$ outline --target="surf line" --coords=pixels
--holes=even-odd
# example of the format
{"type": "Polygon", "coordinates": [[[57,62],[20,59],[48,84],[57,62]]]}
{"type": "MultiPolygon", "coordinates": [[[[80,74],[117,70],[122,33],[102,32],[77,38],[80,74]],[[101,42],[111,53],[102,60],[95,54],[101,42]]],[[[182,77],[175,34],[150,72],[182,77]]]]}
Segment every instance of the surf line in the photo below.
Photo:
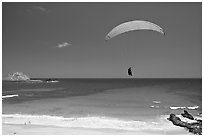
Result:
{"type": "Polygon", "coordinates": [[[18,94],[13,94],[15,95],[8,95],[2,96],[2,99],[14,97],[19,96],[18,94]]]}
{"type": "Polygon", "coordinates": [[[32,115],[12,114],[3,114],[2,116],[3,120],[2,123],[7,124],[22,124],[26,125],[32,123],[32,125],[42,125],[49,126],[68,127],[74,127],[93,128],[103,128],[116,129],[129,130],[133,130],[146,129],[148,124],[144,121],[128,120],[128,121],[116,118],[96,116],[86,117],[74,117],[66,118],[62,116],[39,115],[32,115]]]}

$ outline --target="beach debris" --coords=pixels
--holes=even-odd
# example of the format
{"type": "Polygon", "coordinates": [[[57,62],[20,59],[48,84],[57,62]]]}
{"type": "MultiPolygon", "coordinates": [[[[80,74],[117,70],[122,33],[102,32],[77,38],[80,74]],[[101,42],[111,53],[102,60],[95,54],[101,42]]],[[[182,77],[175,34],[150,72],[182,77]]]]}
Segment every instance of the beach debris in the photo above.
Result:
{"type": "Polygon", "coordinates": [[[162,102],[158,101],[151,101],[156,104],[160,104],[162,102]]]}
{"type": "Polygon", "coordinates": [[[172,106],[169,108],[173,110],[180,109],[185,109],[186,107],[173,106],[172,106]]]}
{"type": "Polygon", "coordinates": [[[189,107],[186,108],[190,109],[196,109],[200,107],[198,106],[193,106],[189,107]]]}
{"type": "Polygon", "coordinates": [[[192,120],[194,120],[193,116],[190,114],[185,110],[184,109],[184,113],[181,113],[182,116],[192,120]]]}
{"type": "MultiPolygon", "coordinates": [[[[188,128],[188,131],[194,134],[197,134],[202,135],[202,120],[200,120],[194,119],[197,121],[190,123],[182,121],[179,117],[178,117],[174,114],[170,114],[170,117],[166,119],[170,121],[174,124],[174,125],[186,128],[187,130],[188,128]]],[[[186,115],[189,114],[187,111],[183,113],[184,115],[185,113],[185,116],[187,119],[186,115]]],[[[192,116],[193,118],[192,114],[190,117],[192,116]]],[[[182,114],[181,115],[183,116],[182,114]]]]}
{"type": "Polygon", "coordinates": [[[106,35],[105,40],[107,41],[111,39],[112,38],[124,33],[132,31],[143,30],[149,30],[161,33],[163,35],[165,34],[163,29],[159,26],[151,22],[142,20],[134,20],[132,21],[125,22],[121,24],[120,24],[115,27],[106,35]]]}

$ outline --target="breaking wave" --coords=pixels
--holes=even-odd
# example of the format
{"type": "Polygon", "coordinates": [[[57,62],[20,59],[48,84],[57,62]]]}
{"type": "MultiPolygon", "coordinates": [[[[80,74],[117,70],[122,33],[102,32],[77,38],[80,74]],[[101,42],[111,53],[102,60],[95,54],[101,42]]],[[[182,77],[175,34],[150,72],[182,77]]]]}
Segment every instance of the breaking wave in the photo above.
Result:
{"type": "Polygon", "coordinates": [[[196,105],[197,106],[187,106],[189,107],[181,106],[182,107],[176,106],[174,106],[168,107],[173,110],[178,109],[190,109],[188,110],[192,109],[190,110],[194,109],[198,109],[200,107],[196,105]]]}
{"type": "Polygon", "coordinates": [[[16,97],[20,95],[16,94],[13,94],[15,95],[8,95],[2,96],[2,99],[11,98],[12,97],[16,97]]]}

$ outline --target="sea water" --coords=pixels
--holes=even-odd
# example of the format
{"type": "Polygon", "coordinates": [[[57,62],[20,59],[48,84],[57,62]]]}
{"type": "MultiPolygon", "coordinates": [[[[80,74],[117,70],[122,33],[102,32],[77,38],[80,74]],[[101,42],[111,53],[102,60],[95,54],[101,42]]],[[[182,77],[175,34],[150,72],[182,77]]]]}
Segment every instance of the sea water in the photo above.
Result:
{"type": "Polygon", "coordinates": [[[155,130],[164,132],[166,131],[179,129],[179,127],[173,126],[171,122],[167,120],[169,114],[173,113],[180,116],[184,109],[186,110],[198,118],[197,114],[202,112],[202,85],[201,79],[57,79],[60,81],[56,83],[35,83],[15,82],[3,81],[2,104],[2,109],[3,117],[2,122],[6,124],[22,124],[29,123],[35,125],[45,125],[61,127],[77,127],[97,129],[103,128],[132,131],[145,130],[155,130]]]}

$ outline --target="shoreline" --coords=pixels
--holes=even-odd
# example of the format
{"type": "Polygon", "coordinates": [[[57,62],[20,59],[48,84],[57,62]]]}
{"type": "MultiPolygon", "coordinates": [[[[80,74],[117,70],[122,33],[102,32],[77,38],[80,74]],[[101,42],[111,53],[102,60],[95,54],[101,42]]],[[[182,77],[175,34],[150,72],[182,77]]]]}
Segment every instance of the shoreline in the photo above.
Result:
{"type": "Polygon", "coordinates": [[[183,128],[174,126],[171,122],[167,121],[167,115],[161,117],[156,121],[143,122],[141,121],[127,121],[119,120],[112,118],[100,118],[95,117],[95,120],[93,117],[89,117],[84,120],[84,118],[80,118],[76,119],[72,118],[66,118],[52,117],[44,116],[36,119],[36,116],[30,116],[29,115],[27,119],[24,115],[20,115],[16,117],[11,117],[13,116],[8,114],[6,118],[4,114],[3,116],[2,131],[3,135],[19,134],[24,135],[38,135],[42,134],[47,135],[51,134],[60,135],[90,135],[88,134],[97,135],[126,135],[130,134],[135,135],[172,135],[192,135],[183,128]]]}
{"type": "Polygon", "coordinates": [[[167,131],[161,130],[156,130],[148,129],[150,130],[132,131],[121,130],[109,129],[100,129],[82,128],[70,128],[58,127],[50,126],[32,125],[25,125],[27,126],[20,124],[2,124],[2,135],[13,135],[17,134],[18,135],[193,135],[189,133],[182,128],[178,128],[171,130],[165,130],[167,131]]]}

